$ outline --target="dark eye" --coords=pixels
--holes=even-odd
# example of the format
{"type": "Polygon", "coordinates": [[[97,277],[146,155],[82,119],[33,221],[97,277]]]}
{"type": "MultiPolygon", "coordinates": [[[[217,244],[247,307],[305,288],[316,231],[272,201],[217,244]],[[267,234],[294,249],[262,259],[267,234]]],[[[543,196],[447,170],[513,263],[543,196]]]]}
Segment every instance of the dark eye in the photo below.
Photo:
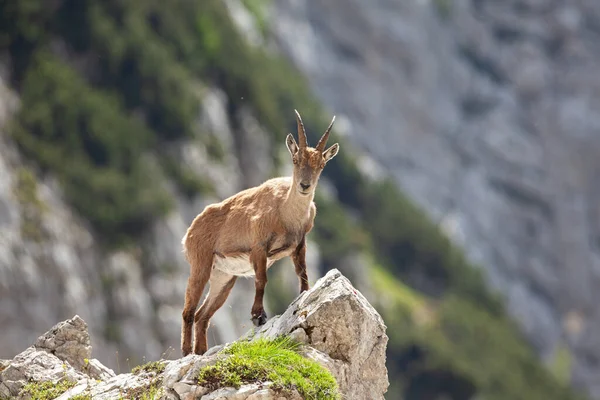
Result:
{"type": "Polygon", "coordinates": [[[298,162],[297,158],[295,156],[293,159],[293,164],[297,164],[298,162]]]}

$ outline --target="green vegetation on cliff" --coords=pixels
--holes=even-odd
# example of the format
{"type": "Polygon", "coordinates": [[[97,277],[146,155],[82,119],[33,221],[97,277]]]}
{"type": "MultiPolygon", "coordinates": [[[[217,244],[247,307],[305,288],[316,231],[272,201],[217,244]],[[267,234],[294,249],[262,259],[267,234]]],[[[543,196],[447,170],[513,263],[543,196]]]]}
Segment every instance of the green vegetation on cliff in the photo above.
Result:
{"type": "Polygon", "coordinates": [[[227,356],[219,360],[213,365],[207,366],[200,370],[198,377],[199,384],[212,390],[221,387],[232,387],[239,388],[242,384],[262,382],[271,382],[271,387],[276,390],[297,390],[305,399],[326,400],[336,400],[341,399],[335,379],[330,372],[315,361],[302,357],[298,352],[301,345],[286,337],[279,337],[275,339],[260,338],[253,341],[243,341],[235,342],[221,351],[227,356]]]}
{"type": "MultiPolygon", "coordinates": [[[[182,139],[202,140],[212,149],[215,161],[223,157],[219,146],[211,135],[199,131],[195,122],[205,84],[219,86],[228,96],[228,112],[235,130],[238,110],[249,108],[281,147],[286,133],[295,130],[294,107],[300,111],[313,144],[331,117],[323,114],[304,79],[284,60],[248,44],[232,23],[223,2],[172,0],[167,7],[159,0],[63,0],[48,2],[41,0],[22,0],[0,3],[0,51],[10,54],[13,86],[21,93],[22,106],[10,132],[23,153],[36,163],[43,173],[50,172],[59,178],[68,200],[110,245],[122,245],[136,239],[172,205],[162,186],[163,177],[171,177],[186,195],[211,190],[202,178],[178,167],[162,150],[182,139]]],[[[388,324],[389,344],[390,398],[420,399],[445,395],[463,399],[475,393],[481,399],[573,399],[573,394],[535,359],[534,355],[505,313],[500,300],[487,289],[480,274],[425,215],[389,181],[370,182],[359,170],[345,142],[341,152],[327,167],[323,175],[335,185],[337,199],[317,198],[318,216],[313,236],[321,243],[325,268],[337,267],[344,272],[343,256],[358,251],[374,260],[368,274],[373,277],[374,302],[388,324]]],[[[344,142],[334,133],[330,139],[344,142]]]]}

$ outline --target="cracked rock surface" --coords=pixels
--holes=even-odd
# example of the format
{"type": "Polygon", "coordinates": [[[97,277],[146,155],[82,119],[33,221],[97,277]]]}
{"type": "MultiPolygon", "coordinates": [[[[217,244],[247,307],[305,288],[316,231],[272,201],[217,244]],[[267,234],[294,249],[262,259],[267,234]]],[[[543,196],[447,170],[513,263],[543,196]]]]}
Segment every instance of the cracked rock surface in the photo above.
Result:
{"type": "MultiPolygon", "coordinates": [[[[270,382],[246,383],[239,388],[225,387],[211,390],[198,384],[197,377],[200,370],[225,356],[220,353],[225,345],[215,346],[202,356],[192,354],[176,360],[160,360],[164,369],[117,374],[91,357],[92,348],[86,322],[77,315],[70,319],[59,323],[37,339],[34,344],[10,360],[0,360],[0,398],[30,399],[21,391],[27,382],[59,381],[64,380],[72,382],[72,387],[56,399],[65,400],[82,394],[101,400],[133,398],[148,394],[153,399],[216,400],[301,400],[302,396],[297,391],[283,392],[272,389],[270,382]]],[[[389,385],[385,352],[388,339],[384,322],[378,313],[337,269],[329,272],[310,289],[299,296],[282,315],[274,317],[259,329],[250,331],[243,338],[274,337],[288,334],[306,345],[302,349],[303,355],[316,361],[331,371],[338,383],[343,397],[350,399],[383,399],[389,385]]]]}

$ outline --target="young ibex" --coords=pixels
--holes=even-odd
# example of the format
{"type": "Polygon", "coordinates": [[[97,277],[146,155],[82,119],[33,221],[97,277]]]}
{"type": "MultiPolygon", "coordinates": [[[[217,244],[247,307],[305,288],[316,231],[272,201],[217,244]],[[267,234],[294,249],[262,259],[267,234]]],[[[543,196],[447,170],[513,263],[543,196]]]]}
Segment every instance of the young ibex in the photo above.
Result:
{"type": "Polygon", "coordinates": [[[207,349],[206,334],[210,319],[226,300],[238,276],[255,276],[255,297],[251,312],[251,319],[255,326],[264,325],[267,317],[263,307],[263,298],[267,277],[267,270],[274,262],[288,256],[292,258],[300,283],[300,293],[309,289],[305,260],[306,236],[312,229],[317,208],[313,201],[316,187],[321,173],[326,163],[338,153],[339,147],[337,143],[324,150],[335,119],[335,115],[315,148],[308,146],[304,127],[300,114],[296,111],[299,146],[291,133],[287,135],[286,144],[293,161],[293,176],[270,179],[259,186],[244,190],[218,203],[207,206],[193,221],[182,241],[186,257],[191,266],[188,280],[182,317],[182,328],[181,349],[184,356],[192,351],[192,327],[195,322],[194,354],[203,354],[207,349]],[[207,282],[210,282],[209,292],[200,308],[195,311],[207,282]]]}

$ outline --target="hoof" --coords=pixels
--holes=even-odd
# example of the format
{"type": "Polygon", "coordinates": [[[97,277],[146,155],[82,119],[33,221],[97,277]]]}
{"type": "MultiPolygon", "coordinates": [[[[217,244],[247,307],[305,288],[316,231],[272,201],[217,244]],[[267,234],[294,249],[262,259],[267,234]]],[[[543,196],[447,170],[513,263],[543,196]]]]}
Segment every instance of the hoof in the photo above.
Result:
{"type": "Polygon", "coordinates": [[[255,316],[254,314],[251,319],[254,325],[256,326],[260,326],[265,324],[267,319],[267,316],[264,310],[263,310],[260,315],[255,316]]]}

